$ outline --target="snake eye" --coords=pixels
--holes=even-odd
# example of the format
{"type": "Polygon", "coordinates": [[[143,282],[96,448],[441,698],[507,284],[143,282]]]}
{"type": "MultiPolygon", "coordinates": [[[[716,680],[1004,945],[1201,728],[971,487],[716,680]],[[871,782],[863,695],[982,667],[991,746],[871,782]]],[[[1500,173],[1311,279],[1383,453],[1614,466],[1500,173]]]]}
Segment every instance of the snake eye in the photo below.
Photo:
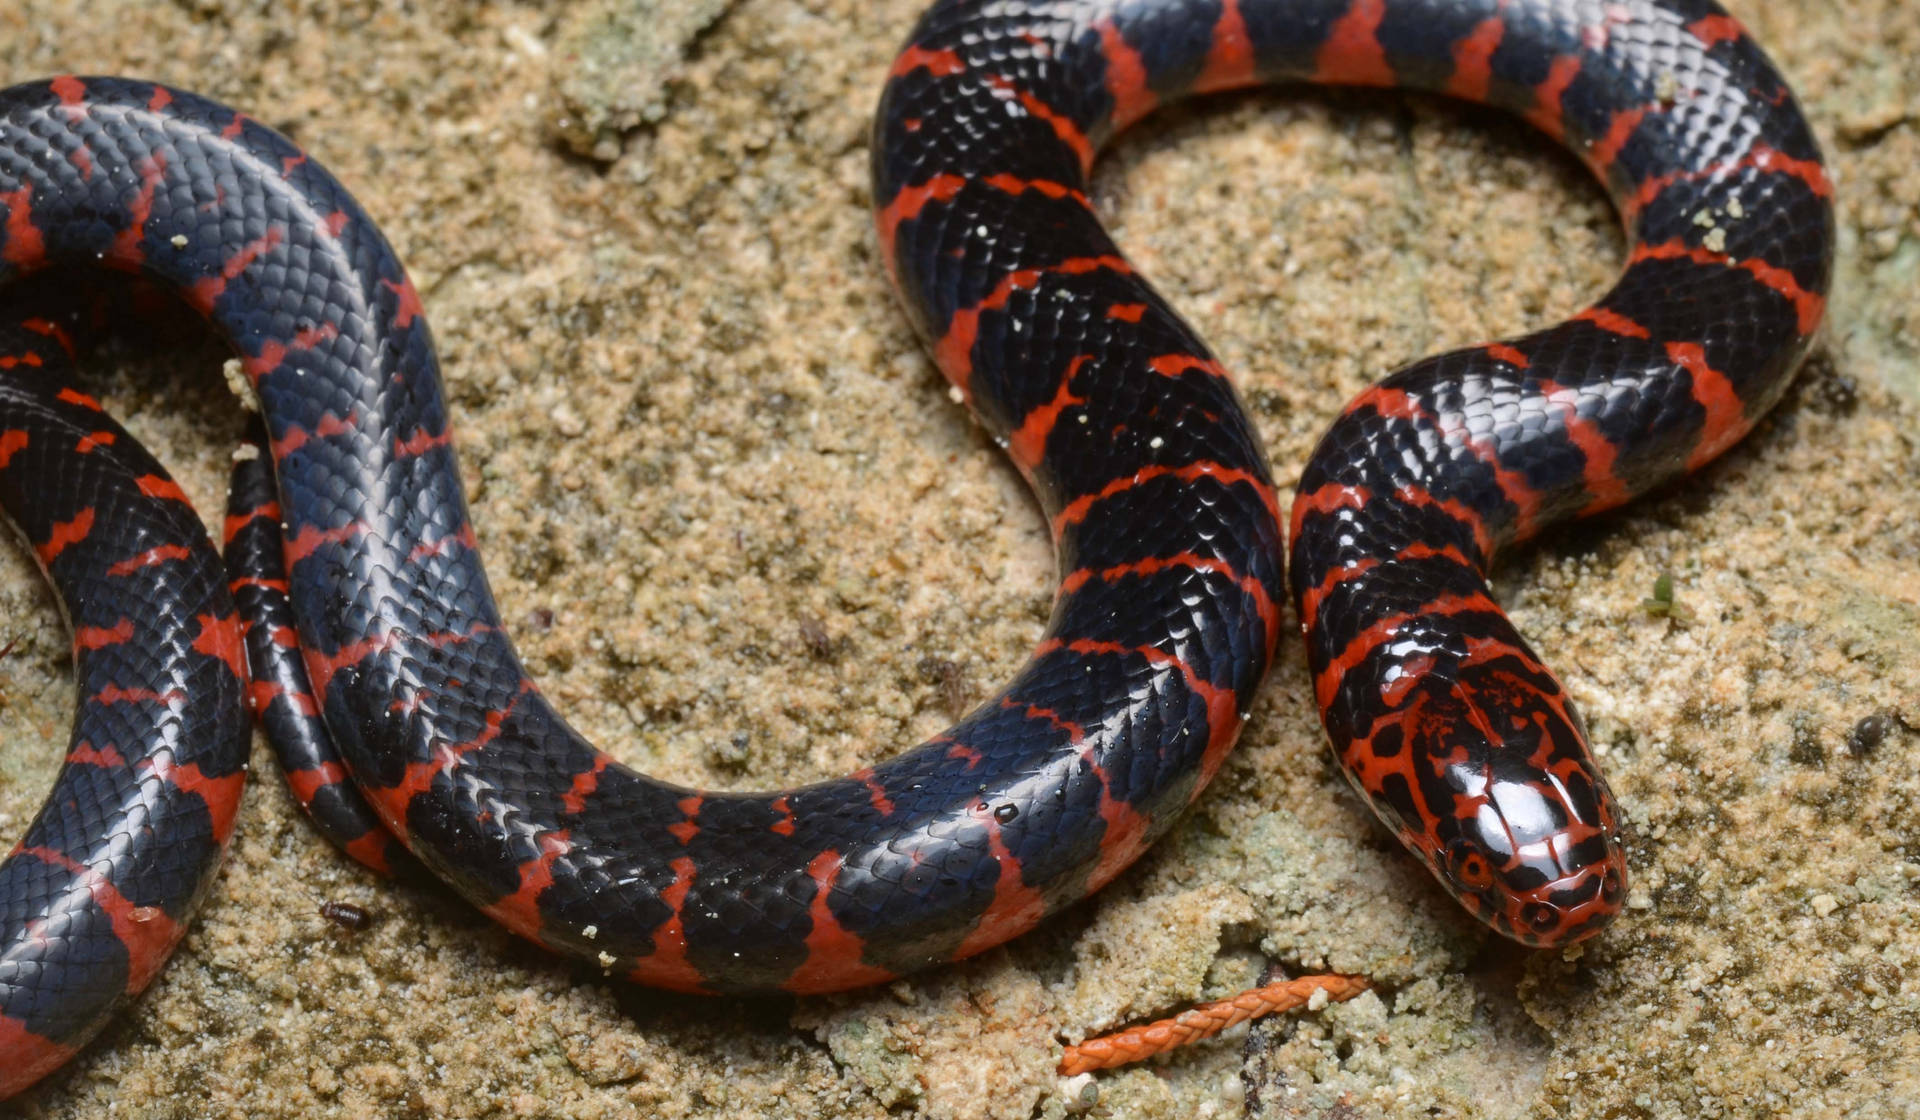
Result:
{"type": "Polygon", "coordinates": [[[1490,861],[1482,849],[1470,840],[1456,839],[1449,843],[1446,849],[1446,862],[1448,872],[1454,881],[1462,887],[1475,892],[1487,890],[1494,885],[1494,872],[1490,861]]]}

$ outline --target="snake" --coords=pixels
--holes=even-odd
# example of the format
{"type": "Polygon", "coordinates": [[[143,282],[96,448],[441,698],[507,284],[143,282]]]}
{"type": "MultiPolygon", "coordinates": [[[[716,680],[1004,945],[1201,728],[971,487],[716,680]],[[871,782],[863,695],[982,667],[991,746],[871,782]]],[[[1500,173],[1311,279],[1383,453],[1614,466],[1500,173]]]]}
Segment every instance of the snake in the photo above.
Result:
{"type": "Polygon", "coordinates": [[[903,307],[956,395],[1030,483],[1053,539],[1060,578],[1043,636],[1009,683],[928,742],[842,777],[764,793],[698,790],[639,774],[577,735],[527,677],[491,595],[460,482],[444,393],[421,297],[372,219],[319,163],[261,122],[188,92],[130,78],[65,76],[0,90],[0,287],[24,305],[49,295],[64,271],[136,273],[194,310],[233,351],[262,417],[227,511],[228,571],[218,574],[176,486],[65,377],[73,345],[58,321],[27,305],[0,336],[0,490],[72,619],[82,703],[54,793],[0,872],[0,1094],[42,1077],[154,974],[213,872],[240,794],[246,704],[260,714],[294,791],[327,836],[370,867],[415,861],[516,934],[635,983],[697,993],[826,992],[873,984],[994,947],[1108,883],[1163,834],[1219,771],[1285,633],[1297,624],[1332,753],[1362,799],[1465,909],[1502,936],[1543,948],[1592,937],[1622,910],[1628,885],[1623,823],[1571,699],[1491,597],[1486,577],[1500,552],[1562,520],[1607,509],[1705,463],[1740,439],[1779,397],[1820,325],[1833,265],[1832,189],[1814,136],[1783,78],[1737,21],[1708,0],[942,0],[923,14],[885,78],[869,146],[877,244],[903,307]],[[1228,372],[1111,240],[1088,199],[1094,156],[1116,132],[1185,95],[1294,81],[1428,91],[1510,111],[1571,151],[1606,185],[1628,233],[1625,270],[1599,300],[1560,324],[1406,365],[1349,402],[1304,464],[1289,512],[1228,372]]]}

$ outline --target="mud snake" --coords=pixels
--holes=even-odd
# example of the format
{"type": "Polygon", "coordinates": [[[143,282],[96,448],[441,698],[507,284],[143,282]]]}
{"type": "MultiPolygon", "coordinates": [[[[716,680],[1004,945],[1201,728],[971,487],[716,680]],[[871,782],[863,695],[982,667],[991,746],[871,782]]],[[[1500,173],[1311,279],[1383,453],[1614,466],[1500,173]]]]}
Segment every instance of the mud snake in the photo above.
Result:
{"type": "Polygon", "coordinates": [[[0,494],[70,612],[81,698],[70,750],[52,797],[0,871],[0,1096],[17,1091],[63,1060],[159,967],[212,874],[235,817],[247,744],[243,618],[253,701],[315,821],[352,856],[383,867],[398,836],[415,857],[512,931],[641,983],[700,992],[821,992],[873,983],[992,947],[1111,880],[1165,830],[1217,772],[1295,607],[1324,724],[1340,761],[1367,802],[1470,912],[1530,946],[1588,937],[1617,913],[1627,885],[1616,810],[1564,692],[1489,597],[1484,577],[1498,550],[1564,518],[1607,508],[1716,456],[1776,400],[1821,320],[1835,232],[1818,147],[1783,80],[1737,23],[1707,0],[1033,0],[939,4],[922,18],[888,76],[873,129],[872,189],[884,262],[941,369],[1033,485],[1055,538],[1061,581],[1045,636],[1013,682],[930,742],[846,777],[768,794],[699,792],[634,773],[576,736],[528,680],[502,626],[474,545],[421,299],[376,227],[329,173],[268,127],[197,96],[126,78],[59,78],[0,91],[0,272],[12,309],[0,338],[0,494]],[[1414,88],[1502,106],[1568,146],[1607,183],[1631,235],[1625,275],[1588,310],[1545,330],[1416,362],[1349,403],[1303,469],[1287,533],[1261,445],[1218,362],[1112,244],[1088,204],[1088,171],[1105,139],[1183,94],[1289,81],[1414,88]],[[71,265],[140,273],[175,293],[233,347],[264,410],[270,453],[243,462],[227,524],[233,597],[179,488],[67,378],[72,347],[37,278],[71,265]]]}

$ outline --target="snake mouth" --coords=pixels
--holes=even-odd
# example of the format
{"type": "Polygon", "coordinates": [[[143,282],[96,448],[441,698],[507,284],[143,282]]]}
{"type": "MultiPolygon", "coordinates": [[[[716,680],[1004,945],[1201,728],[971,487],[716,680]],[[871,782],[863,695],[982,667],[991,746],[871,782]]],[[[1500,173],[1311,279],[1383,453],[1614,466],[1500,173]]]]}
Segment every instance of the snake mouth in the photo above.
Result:
{"type": "Polygon", "coordinates": [[[1533,948],[1565,947],[1596,935],[1616,917],[1623,905],[1627,886],[1625,850],[1616,836],[1600,829],[1581,829],[1578,834],[1563,830],[1536,837],[1516,851],[1500,851],[1481,837],[1458,835],[1429,859],[1437,877],[1474,915],[1498,933],[1533,948]]]}
{"type": "Polygon", "coordinates": [[[1620,912],[1627,888],[1627,870],[1623,850],[1616,844],[1609,844],[1606,857],[1573,873],[1507,896],[1503,924],[1496,927],[1516,940],[1535,948],[1555,948],[1573,945],[1600,933],[1620,912]]]}

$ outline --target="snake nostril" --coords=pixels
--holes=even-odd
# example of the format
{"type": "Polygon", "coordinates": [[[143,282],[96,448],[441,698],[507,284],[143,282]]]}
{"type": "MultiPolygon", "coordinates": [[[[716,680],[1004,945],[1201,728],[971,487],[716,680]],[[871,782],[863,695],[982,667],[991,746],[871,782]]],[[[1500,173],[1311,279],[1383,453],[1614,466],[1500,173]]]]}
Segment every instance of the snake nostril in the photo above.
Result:
{"type": "Polygon", "coordinates": [[[1623,885],[1621,873],[1616,869],[1610,867],[1603,876],[1601,891],[1603,899],[1609,902],[1617,901],[1622,892],[1623,885]]]}
{"type": "Polygon", "coordinates": [[[1553,907],[1541,902],[1528,903],[1522,910],[1520,917],[1523,925],[1536,933],[1544,933],[1553,929],[1559,923],[1559,915],[1553,907]]]}

